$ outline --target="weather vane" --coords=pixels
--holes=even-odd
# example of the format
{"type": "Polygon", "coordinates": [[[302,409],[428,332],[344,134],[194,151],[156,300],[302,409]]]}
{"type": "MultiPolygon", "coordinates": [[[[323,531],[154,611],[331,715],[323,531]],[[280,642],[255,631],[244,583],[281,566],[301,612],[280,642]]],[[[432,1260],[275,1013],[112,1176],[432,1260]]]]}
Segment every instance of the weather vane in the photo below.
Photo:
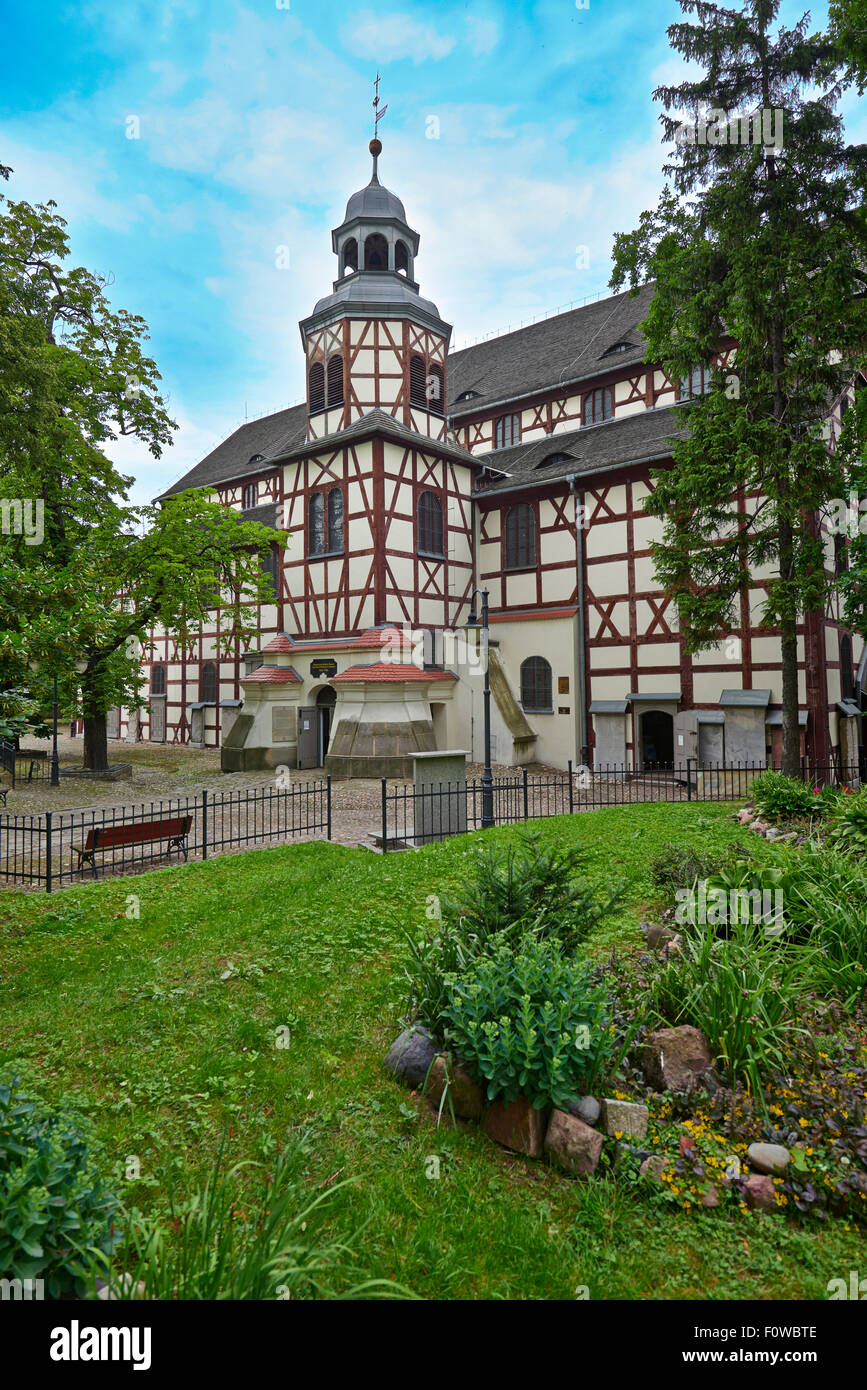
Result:
{"type": "Polygon", "coordinates": [[[377,72],[375,83],[375,96],[372,104],[375,110],[374,138],[378,138],[378,127],[379,121],[385,116],[387,109],[387,104],[383,105],[380,110],[379,86],[380,80],[380,74],[377,72]]]}

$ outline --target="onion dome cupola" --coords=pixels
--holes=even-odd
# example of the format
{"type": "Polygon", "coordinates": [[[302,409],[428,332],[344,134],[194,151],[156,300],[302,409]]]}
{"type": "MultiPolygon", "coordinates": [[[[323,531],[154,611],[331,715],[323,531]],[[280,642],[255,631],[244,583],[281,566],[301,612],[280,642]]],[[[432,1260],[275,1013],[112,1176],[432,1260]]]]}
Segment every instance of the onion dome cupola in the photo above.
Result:
{"type": "Polygon", "coordinates": [[[445,439],[445,368],[451,326],[442,320],[436,305],[420,296],[414,272],[420,237],[409,225],[402,199],[379,182],[378,167],[382,144],[376,137],[369,143],[374,165],[370,182],[349,198],[342,223],[332,233],[332,247],[338,259],[338,279],[333,282],[332,293],[318,300],[310,316],[299,324],[307,358],[308,394],[308,439],[324,437],[345,428],[376,408],[385,411],[418,433],[445,439]]]}

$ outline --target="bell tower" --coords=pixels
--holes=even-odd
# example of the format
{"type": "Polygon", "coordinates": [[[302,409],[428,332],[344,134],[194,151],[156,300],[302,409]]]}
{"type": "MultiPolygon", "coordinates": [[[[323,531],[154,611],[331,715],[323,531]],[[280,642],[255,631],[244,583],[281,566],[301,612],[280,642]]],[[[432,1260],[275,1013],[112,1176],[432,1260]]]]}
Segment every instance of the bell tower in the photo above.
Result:
{"type": "Polygon", "coordinates": [[[344,430],[374,410],[382,410],[416,433],[438,440],[446,439],[446,358],[452,327],[443,321],[435,304],[421,297],[414,275],[420,237],[409,225],[402,200],[380,183],[378,169],[382,143],[376,136],[369,145],[374,165],[369,183],[349,198],[342,223],[332,232],[332,249],[337,257],[338,273],[331,293],[317,302],[310,316],[300,323],[307,368],[308,441],[323,438],[344,430]]]}

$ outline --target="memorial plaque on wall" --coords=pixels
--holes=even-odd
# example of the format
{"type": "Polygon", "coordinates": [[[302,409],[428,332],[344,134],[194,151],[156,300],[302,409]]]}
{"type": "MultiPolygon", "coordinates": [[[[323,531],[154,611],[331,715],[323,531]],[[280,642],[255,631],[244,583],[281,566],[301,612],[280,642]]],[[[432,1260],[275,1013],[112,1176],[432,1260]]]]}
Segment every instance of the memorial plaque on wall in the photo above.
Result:
{"type": "Polygon", "coordinates": [[[297,707],[289,705],[275,705],[272,710],[272,744],[277,745],[293,743],[297,740],[297,707]]]}
{"type": "Polygon", "coordinates": [[[337,672],[337,664],[336,660],[329,658],[321,658],[312,660],[310,668],[310,674],[314,677],[325,677],[331,679],[337,672]]]}

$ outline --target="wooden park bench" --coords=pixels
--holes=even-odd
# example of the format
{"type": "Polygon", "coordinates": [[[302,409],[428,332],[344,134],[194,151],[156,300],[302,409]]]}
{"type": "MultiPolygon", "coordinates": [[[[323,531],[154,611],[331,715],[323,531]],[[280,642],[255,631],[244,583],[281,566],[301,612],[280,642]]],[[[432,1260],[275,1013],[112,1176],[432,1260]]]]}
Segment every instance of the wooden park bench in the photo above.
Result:
{"type": "Polygon", "coordinates": [[[147,820],[135,820],[119,824],[94,826],[89,830],[84,841],[71,846],[73,853],[78,856],[76,871],[80,873],[88,862],[96,877],[96,854],[157,841],[167,841],[166,853],[170,854],[175,847],[188,859],[187,839],[193,822],[192,813],[177,816],[157,817],[147,820]]]}

